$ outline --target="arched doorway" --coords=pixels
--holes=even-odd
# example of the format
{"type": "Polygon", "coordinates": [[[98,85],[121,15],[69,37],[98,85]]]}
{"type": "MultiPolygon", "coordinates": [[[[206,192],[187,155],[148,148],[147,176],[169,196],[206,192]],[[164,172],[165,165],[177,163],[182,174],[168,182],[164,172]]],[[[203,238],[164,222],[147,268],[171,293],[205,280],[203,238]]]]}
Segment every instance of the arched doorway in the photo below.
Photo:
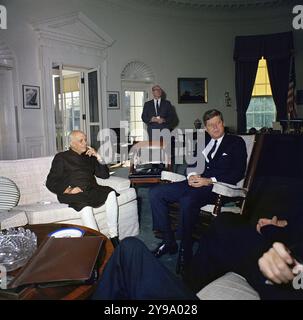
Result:
{"type": "Polygon", "coordinates": [[[121,74],[122,90],[122,98],[123,118],[129,122],[130,136],[131,142],[138,141],[147,140],[147,136],[143,121],[142,123],[141,116],[142,112],[145,101],[149,100],[150,96],[151,88],[154,82],[154,75],[151,69],[147,65],[142,62],[138,61],[131,61],[126,65],[121,74]]]}

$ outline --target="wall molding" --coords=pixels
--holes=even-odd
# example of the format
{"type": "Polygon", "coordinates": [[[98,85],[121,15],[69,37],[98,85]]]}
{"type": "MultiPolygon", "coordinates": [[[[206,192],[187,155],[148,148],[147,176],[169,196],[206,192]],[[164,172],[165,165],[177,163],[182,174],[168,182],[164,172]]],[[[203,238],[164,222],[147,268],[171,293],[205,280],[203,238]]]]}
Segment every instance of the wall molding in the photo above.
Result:
{"type": "Polygon", "coordinates": [[[45,137],[43,136],[40,136],[36,137],[25,137],[24,140],[25,158],[33,158],[45,156],[45,137]]]}
{"type": "Polygon", "coordinates": [[[107,73],[106,68],[108,52],[108,48],[113,45],[114,41],[109,35],[81,12],[76,12],[69,14],[32,22],[32,26],[38,37],[40,65],[42,76],[42,96],[44,108],[44,115],[46,146],[46,154],[51,155],[56,154],[56,132],[53,108],[52,81],[52,62],[61,63],[64,65],[71,65],[85,69],[95,68],[101,65],[101,88],[102,114],[105,119],[101,119],[100,126],[107,124],[106,91],[106,81],[107,73]]]}
{"type": "Polygon", "coordinates": [[[50,18],[34,22],[32,24],[33,29],[37,32],[39,40],[42,45],[48,45],[53,43],[52,40],[53,40],[66,44],[74,45],[77,50],[81,47],[95,49],[100,55],[100,52],[109,47],[114,43],[113,39],[104,31],[81,12],[77,12],[66,15],[50,18]]]}

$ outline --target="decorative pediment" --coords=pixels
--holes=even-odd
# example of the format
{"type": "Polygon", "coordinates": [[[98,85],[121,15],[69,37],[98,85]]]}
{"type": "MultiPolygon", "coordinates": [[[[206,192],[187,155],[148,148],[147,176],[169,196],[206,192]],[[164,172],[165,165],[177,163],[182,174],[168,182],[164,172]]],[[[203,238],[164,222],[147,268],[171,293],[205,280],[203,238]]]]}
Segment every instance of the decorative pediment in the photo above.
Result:
{"type": "Polygon", "coordinates": [[[34,29],[38,34],[40,40],[55,40],[88,48],[101,49],[105,49],[109,47],[113,44],[112,38],[86,16],[82,12],[77,12],[66,15],[33,22],[32,25],[34,29]]]}
{"type": "Polygon", "coordinates": [[[151,69],[146,65],[142,62],[138,61],[132,61],[126,65],[121,74],[121,79],[124,80],[135,80],[152,82],[154,79],[154,75],[151,69]]]}

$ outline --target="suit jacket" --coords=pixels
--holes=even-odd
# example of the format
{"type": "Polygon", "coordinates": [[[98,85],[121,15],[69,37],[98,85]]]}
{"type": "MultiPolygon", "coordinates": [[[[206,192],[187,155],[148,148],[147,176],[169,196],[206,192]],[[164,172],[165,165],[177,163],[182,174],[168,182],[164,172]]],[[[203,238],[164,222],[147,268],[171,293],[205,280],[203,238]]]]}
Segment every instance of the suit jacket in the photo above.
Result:
{"type": "MultiPolygon", "coordinates": [[[[215,177],[218,181],[233,184],[235,184],[244,178],[247,162],[247,157],[246,146],[244,141],[241,137],[234,135],[225,134],[217,151],[213,159],[209,162],[205,162],[205,167],[204,171],[200,176],[208,178],[215,177]]],[[[210,141],[209,138],[206,140],[206,144],[210,141]]],[[[193,168],[195,165],[188,166],[193,168]]],[[[204,157],[202,153],[200,157],[204,157]]]]}
{"type": "Polygon", "coordinates": [[[165,119],[167,121],[162,124],[155,123],[151,122],[150,121],[153,116],[157,116],[156,113],[154,104],[154,100],[150,100],[145,103],[141,117],[143,122],[147,124],[149,133],[151,129],[159,129],[170,128],[170,127],[172,120],[173,114],[173,110],[170,101],[162,99],[161,100],[159,114],[160,117],[165,119]]]}

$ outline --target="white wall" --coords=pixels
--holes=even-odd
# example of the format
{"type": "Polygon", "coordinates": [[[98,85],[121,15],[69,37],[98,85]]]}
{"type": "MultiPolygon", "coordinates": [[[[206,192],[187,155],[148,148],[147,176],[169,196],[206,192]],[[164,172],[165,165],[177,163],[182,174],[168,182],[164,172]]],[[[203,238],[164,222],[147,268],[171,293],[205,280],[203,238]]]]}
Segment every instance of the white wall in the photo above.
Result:
{"type": "MultiPolygon", "coordinates": [[[[16,56],[20,84],[41,85],[38,49],[36,35],[29,25],[32,20],[57,16],[76,11],[81,11],[114,39],[114,45],[109,49],[107,91],[121,91],[121,72],[128,62],[135,60],[142,61],[152,69],[156,77],[155,81],[165,89],[168,98],[176,108],[179,119],[179,128],[192,128],[195,118],[201,118],[204,111],[212,107],[217,107],[224,113],[226,125],[232,127],[236,125],[233,53],[234,37],[238,35],[261,34],[289,31],[292,27],[291,22],[292,18],[291,9],[274,10],[275,8],[263,9],[257,14],[251,10],[241,11],[235,14],[235,9],[223,14],[214,11],[207,14],[195,14],[192,19],[187,11],[184,19],[180,11],[166,10],[156,11],[154,7],[144,11],[141,7],[129,9],[122,2],[117,0],[112,3],[105,0],[67,0],[63,1],[55,0],[11,0],[2,2],[6,5],[8,12],[8,30],[0,30],[0,40],[4,40],[16,56]],[[177,77],[207,77],[209,84],[209,102],[205,104],[177,104],[177,77]],[[232,108],[224,107],[224,91],[229,91],[232,101],[232,108]]],[[[44,135],[43,116],[43,110],[24,110],[19,105],[22,119],[22,135],[31,137],[44,135]]],[[[295,44],[297,48],[297,82],[299,87],[303,89],[303,59],[302,30],[295,33],[295,44]]],[[[118,127],[121,116],[121,110],[110,110],[108,117],[109,127],[118,127]]],[[[21,87],[19,93],[21,99],[21,87]]]]}

